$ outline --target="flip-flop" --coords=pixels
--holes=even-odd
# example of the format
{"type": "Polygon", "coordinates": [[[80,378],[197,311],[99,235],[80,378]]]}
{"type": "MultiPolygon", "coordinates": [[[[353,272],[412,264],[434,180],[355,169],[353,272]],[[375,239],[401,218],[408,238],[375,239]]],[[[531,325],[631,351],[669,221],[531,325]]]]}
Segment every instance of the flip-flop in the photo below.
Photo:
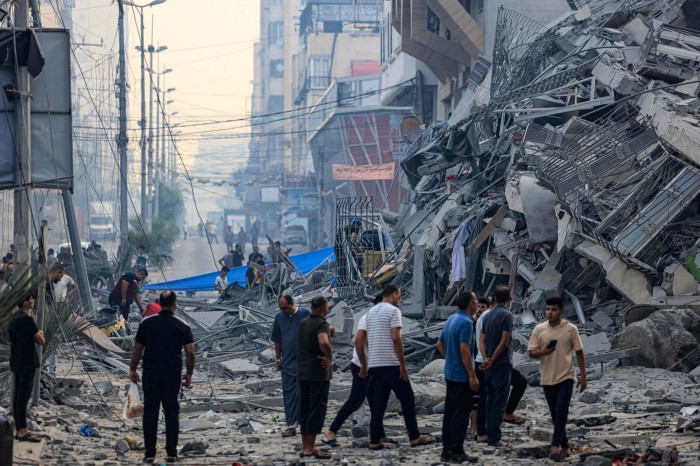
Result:
{"type": "Polygon", "coordinates": [[[383,443],[381,443],[374,445],[370,444],[369,447],[370,450],[376,451],[384,449],[388,447],[383,443]]]}
{"type": "Polygon", "coordinates": [[[325,437],[320,439],[320,441],[324,444],[332,448],[336,448],[339,446],[337,442],[337,439],[326,439],[325,437]]]}
{"type": "Polygon", "coordinates": [[[418,441],[414,443],[412,441],[410,444],[411,447],[425,446],[430,445],[436,443],[436,438],[428,435],[422,435],[417,439],[418,441]]]}
{"type": "Polygon", "coordinates": [[[382,444],[400,445],[400,443],[398,440],[394,439],[384,439],[386,440],[382,440],[382,444]]]}
{"type": "Polygon", "coordinates": [[[19,442],[21,442],[40,443],[42,439],[39,437],[35,436],[31,433],[28,433],[22,436],[16,436],[15,439],[19,442]]]}
{"type": "Polygon", "coordinates": [[[521,425],[525,423],[526,419],[520,416],[515,415],[515,419],[509,419],[503,418],[503,422],[509,424],[517,425],[521,425]]]}
{"type": "Polygon", "coordinates": [[[329,453],[322,450],[318,450],[313,453],[309,454],[300,454],[301,459],[308,458],[312,458],[322,460],[328,460],[332,459],[332,455],[329,453]]]}

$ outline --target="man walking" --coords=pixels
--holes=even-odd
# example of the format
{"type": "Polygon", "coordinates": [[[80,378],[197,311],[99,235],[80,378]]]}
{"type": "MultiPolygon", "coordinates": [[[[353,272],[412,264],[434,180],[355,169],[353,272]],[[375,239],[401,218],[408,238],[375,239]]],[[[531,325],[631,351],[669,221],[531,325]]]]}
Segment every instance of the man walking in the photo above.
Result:
{"type": "Polygon", "coordinates": [[[328,303],[325,297],[317,296],[311,300],[311,315],[300,324],[298,334],[298,377],[300,392],[300,427],[302,438],[301,458],[331,459],[331,455],[315,448],[316,436],[320,434],[322,430],[327,410],[328,395],[332,376],[332,353],[330,337],[330,327],[325,318],[328,314],[328,303]]]}
{"type": "Polygon", "coordinates": [[[234,259],[234,250],[232,249],[230,250],[220,259],[219,259],[218,263],[222,266],[228,267],[229,269],[234,268],[233,257],[234,259]]]}
{"type": "Polygon", "coordinates": [[[366,354],[363,347],[357,347],[361,368],[360,377],[366,377],[368,370],[373,379],[372,387],[374,400],[374,406],[371,413],[370,432],[370,449],[376,450],[384,448],[384,444],[380,442],[383,420],[390,394],[392,390],[400,402],[411,446],[427,445],[435,442],[435,438],[420,434],[416,418],[414,393],[410,384],[404,356],[404,350],[401,333],[402,323],[401,312],[397,306],[400,301],[401,291],[394,285],[389,285],[382,290],[383,301],[371,308],[367,315],[367,323],[368,350],[366,354]]]}
{"type": "Polygon", "coordinates": [[[234,248],[232,252],[233,255],[232,260],[233,266],[234,268],[243,266],[244,258],[245,260],[244,255],[240,243],[237,243],[234,248]]]}
{"type": "Polygon", "coordinates": [[[502,440],[501,427],[510,389],[512,365],[512,339],[513,317],[507,309],[511,300],[510,290],[507,285],[498,285],[493,292],[496,306],[482,317],[483,321],[482,331],[480,335],[480,347],[483,358],[483,368],[485,373],[486,395],[486,414],[488,445],[498,447],[505,447],[509,446],[502,440]]]}
{"type": "Polygon", "coordinates": [[[259,231],[257,226],[257,222],[253,224],[250,234],[251,232],[251,243],[253,248],[257,247],[258,245],[258,241],[259,231]]]}
{"type": "Polygon", "coordinates": [[[131,357],[130,378],[132,382],[138,383],[140,379],[136,370],[143,354],[142,374],[143,378],[144,406],[143,425],[145,452],[144,463],[151,464],[155,462],[159,411],[162,402],[166,427],[166,463],[171,464],[177,462],[177,450],[179,427],[179,403],[178,396],[180,392],[182,372],[182,347],[186,350],[186,371],[181,384],[188,388],[191,383],[195,362],[195,348],[193,334],[188,324],[173,315],[177,305],[175,292],[167,291],[160,294],[159,302],[161,307],[160,313],[143,320],[136,335],[134,349],[131,357]]]}
{"type": "Polygon", "coordinates": [[[559,297],[550,297],[546,302],[546,311],[547,321],[536,326],[530,338],[528,346],[528,353],[531,358],[540,360],[540,378],[554,427],[549,455],[550,459],[557,462],[569,456],[571,452],[566,434],[566,426],[573,388],[576,381],[581,393],[587,388],[585,358],[580,337],[576,326],[562,319],[563,315],[563,300],[559,297]],[[572,358],[574,351],[581,374],[577,381],[572,358]]]}
{"type": "Polygon", "coordinates": [[[241,247],[241,253],[244,254],[247,241],[248,241],[248,237],[243,227],[241,227],[239,232],[238,235],[238,241],[241,247]]]}
{"type": "Polygon", "coordinates": [[[113,307],[118,306],[123,317],[126,323],[127,333],[130,333],[128,322],[131,304],[135,301],[141,314],[144,314],[144,309],[139,291],[139,283],[143,281],[148,275],[148,271],[143,268],[133,272],[128,272],[122,275],[111,291],[108,299],[109,305],[113,307]]]}
{"type": "Polygon", "coordinates": [[[34,309],[35,303],[34,294],[29,294],[20,305],[20,310],[15,315],[8,327],[10,346],[10,370],[15,378],[15,388],[12,399],[12,410],[15,421],[16,434],[15,438],[19,441],[40,442],[41,439],[30,433],[27,428],[27,404],[32,394],[35,372],[40,366],[35,344],[45,345],[45,338],[43,332],[39,330],[30,312],[34,309]]]}
{"type": "Polygon", "coordinates": [[[276,361],[276,369],[281,371],[285,417],[287,429],[282,433],[282,437],[291,437],[296,435],[296,428],[300,415],[300,392],[297,378],[298,332],[301,322],[312,313],[308,308],[297,308],[292,297],[285,294],[278,299],[279,312],[275,317],[271,333],[271,340],[275,343],[276,361]]]}
{"type": "Polygon", "coordinates": [[[458,311],[448,318],[438,340],[437,349],[445,360],[445,368],[444,372],[446,389],[442,431],[442,438],[443,448],[441,456],[441,461],[461,463],[466,461],[477,462],[478,458],[467,455],[463,447],[468,428],[471,411],[473,394],[479,390],[479,383],[472,362],[472,348],[474,328],[472,317],[475,313],[477,306],[477,299],[475,294],[471,292],[460,293],[457,299],[458,311]]]}

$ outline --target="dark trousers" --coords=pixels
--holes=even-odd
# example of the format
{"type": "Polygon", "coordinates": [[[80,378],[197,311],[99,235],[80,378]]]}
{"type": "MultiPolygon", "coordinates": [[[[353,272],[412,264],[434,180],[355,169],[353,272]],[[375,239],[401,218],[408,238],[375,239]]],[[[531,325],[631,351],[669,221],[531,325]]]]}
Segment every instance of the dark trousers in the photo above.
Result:
{"type": "Polygon", "coordinates": [[[475,371],[480,384],[479,393],[479,401],[477,409],[477,435],[484,436],[487,434],[486,429],[486,408],[487,398],[486,391],[485,372],[478,367],[483,363],[477,363],[476,366],[475,371]]]}
{"type": "Polygon", "coordinates": [[[176,457],[179,431],[179,402],[178,398],[181,384],[181,372],[169,371],[143,371],[143,378],[144,406],[143,424],[145,451],[145,456],[151,458],[156,456],[157,432],[160,406],[162,403],[166,427],[166,452],[168,457],[176,457]]]}
{"type": "Polygon", "coordinates": [[[317,435],[321,433],[326,416],[330,381],[313,381],[299,380],[300,396],[300,417],[299,422],[302,435],[317,435]]]}
{"type": "Polygon", "coordinates": [[[469,382],[454,382],[446,379],[446,396],[444,410],[442,432],[442,437],[443,449],[452,453],[460,454],[464,453],[463,445],[468,428],[472,405],[473,393],[469,386],[469,382]]]}
{"type": "MultiPolygon", "coordinates": [[[[352,381],[351,392],[348,398],[339,411],[329,429],[332,432],[337,434],[345,421],[356,411],[362,406],[366,398],[370,407],[370,412],[373,412],[374,399],[373,392],[371,388],[372,382],[372,378],[369,374],[365,379],[359,378],[360,367],[354,364],[351,364],[352,381]]],[[[380,438],[386,437],[382,424],[380,438]]]]}
{"type": "Polygon", "coordinates": [[[507,402],[510,389],[511,365],[497,365],[485,371],[486,395],[486,418],[488,442],[490,446],[501,440],[502,436],[501,429],[501,425],[507,402]]]}
{"type": "Polygon", "coordinates": [[[555,385],[543,386],[545,396],[550,412],[554,426],[552,441],[552,445],[564,449],[569,447],[568,440],[566,434],[566,425],[568,417],[570,403],[573,393],[574,381],[570,379],[555,385]]]}
{"type": "Polygon", "coordinates": [[[368,370],[372,378],[372,388],[374,400],[374,406],[371,411],[370,434],[370,443],[375,444],[379,443],[382,436],[383,424],[383,420],[390,394],[392,390],[400,402],[406,427],[411,441],[418,439],[420,435],[418,428],[416,416],[414,394],[410,382],[401,379],[399,366],[376,367],[368,370]]]}
{"type": "Polygon", "coordinates": [[[12,400],[12,410],[15,421],[15,426],[17,431],[27,428],[27,406],[30,398],[31,398],[35,374],[35,368],[30,369],[24,369],[13,372],[15,379],[15,388],[12,400]]]}
{"type": "Polygon", "coordinates": [[[506,408],[505,413],[509,415],[514,413],[527,388],[527,380],[517,369],[513,368],[511,372],[511,389],[506,408]]]}

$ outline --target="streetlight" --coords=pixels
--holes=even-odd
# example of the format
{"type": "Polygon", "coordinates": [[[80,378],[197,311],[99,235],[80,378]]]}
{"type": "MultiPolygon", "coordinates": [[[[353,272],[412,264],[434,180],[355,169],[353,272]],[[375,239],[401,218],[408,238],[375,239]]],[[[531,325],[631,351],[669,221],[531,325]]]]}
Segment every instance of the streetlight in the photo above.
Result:
{"type": "MultiPolygon", "coordinates": [[[[161,106],[157,114],[156,123],[156,141],[155,168],[154,179],[155,187],[153,199],[153,218],[159,216],[160,187],[162,180],[161,172],[165,165],[165,129],[166,123],[165,116],[165,108],[166,104],[165,99],[165,94],[175,90],[175,88],[170,88],[162,92],[162,98],[160,98],[161,106]],[[162,111],[163,117],[163,124],[161,129],[160,122],[160,116],[162,111]],[[159,155],[159,148],[158,139],[160,133],[161,150],[159,155]]],[[[172,69],[168,68],[157,74],[158,75],[157,82],[157,92],[161,92],[160,83],[160,76],[172,72],[172,69]]],[[[149,153],[149,161],[150,159],[150,151],[149,153]]]]}
{"type": "Polygon", "coordinates": [[[123,4],[131,6],[137,9],[140,15],[140,25],[141,29],[140,40],[141,44],[135,48],[141,52],[141,119],[139,123],[141,128],[141,192],[140,215],[142,222],[145,222],[146,228],[150,230],[150,223],[148,218],[147,205],[147,193],[146,182],[147,178],[146,157],[146,112],[145,89],[145,52],[144,39],[145,35],[144,16],[144,9],[164,3],[167,0],[154,0],[144,5],[138,5],[128,0],[124,0],[123,4]]]}

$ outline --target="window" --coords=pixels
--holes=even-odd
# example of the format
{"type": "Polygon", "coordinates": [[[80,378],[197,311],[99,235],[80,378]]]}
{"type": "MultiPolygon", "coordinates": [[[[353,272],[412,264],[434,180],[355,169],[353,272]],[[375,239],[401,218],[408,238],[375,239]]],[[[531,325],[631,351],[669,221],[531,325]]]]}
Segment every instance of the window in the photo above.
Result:
{"type": "Polygon", "coordinates": [[[309,84],[309,89],[326,89],[330,84],[330,58],[322,57],[316,57],[309,60],[308,70],[309,84]]]}
{"type": "Polygon", "coordinates": [[[268,26],[268,46],[276,43],[280,46],[283,46],[284,42],[284,22],[280,21],[271,22],[268,26]]]}

